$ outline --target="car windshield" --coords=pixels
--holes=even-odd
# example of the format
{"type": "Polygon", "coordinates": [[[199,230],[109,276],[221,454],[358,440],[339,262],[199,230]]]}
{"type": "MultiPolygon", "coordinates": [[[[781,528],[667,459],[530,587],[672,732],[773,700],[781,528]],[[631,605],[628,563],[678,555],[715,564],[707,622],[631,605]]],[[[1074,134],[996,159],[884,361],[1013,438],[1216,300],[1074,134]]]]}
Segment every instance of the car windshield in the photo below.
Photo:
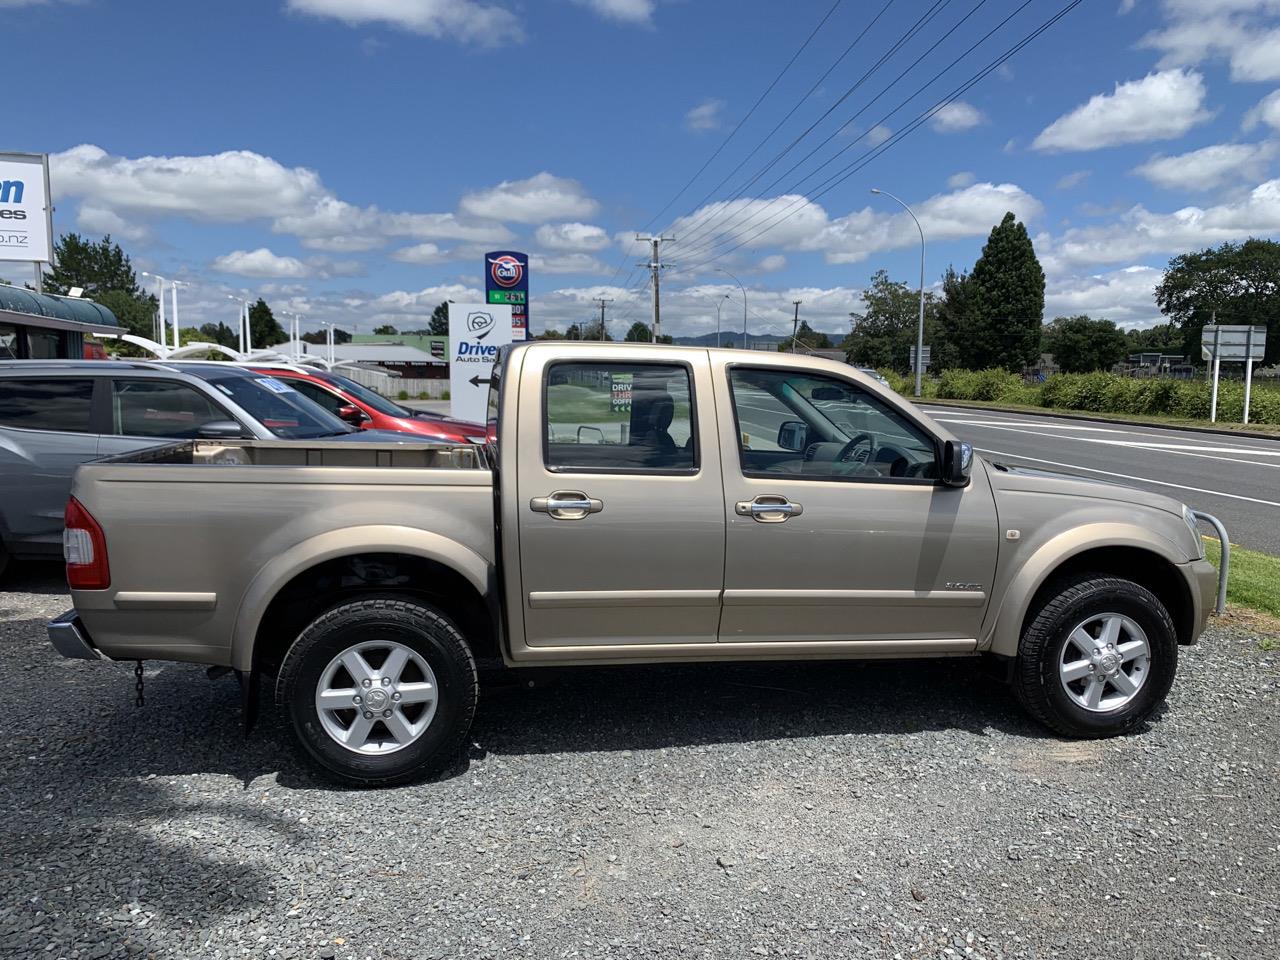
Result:
{"type": "Polygon", "coordinates": [[[344,376],[336,374],[328,374],[326,378],[347,393],[367,406],[384,415],[399,417],[412,417],[414,412],[400,406],[353,380],[344,376]]]}
{"type": "Polygon", "coordinates": [[[283,439],[311,439],[349,434],[353,429],[312,401],[305,397],[281,380],[267,376],[207,376],[207,380],[216,388],[226,394],[272,433],[283,439]]]}

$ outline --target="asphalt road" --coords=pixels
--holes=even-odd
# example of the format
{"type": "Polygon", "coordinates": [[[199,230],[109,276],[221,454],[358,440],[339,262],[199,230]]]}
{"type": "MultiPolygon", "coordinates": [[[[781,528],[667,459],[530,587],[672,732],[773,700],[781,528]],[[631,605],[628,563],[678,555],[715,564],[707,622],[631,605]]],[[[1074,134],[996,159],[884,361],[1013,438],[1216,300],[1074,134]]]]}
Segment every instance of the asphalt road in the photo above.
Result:
{"type": "Polygon", "coordinates": [[[1280,441],[1122,424],[1104,423],[958,407],[924,405],[925,411],[962,439],[967,440],[987,459],[1126,484],[1173,497],[1224,521],[1232,542],[1280,556],[1280,441]]]}

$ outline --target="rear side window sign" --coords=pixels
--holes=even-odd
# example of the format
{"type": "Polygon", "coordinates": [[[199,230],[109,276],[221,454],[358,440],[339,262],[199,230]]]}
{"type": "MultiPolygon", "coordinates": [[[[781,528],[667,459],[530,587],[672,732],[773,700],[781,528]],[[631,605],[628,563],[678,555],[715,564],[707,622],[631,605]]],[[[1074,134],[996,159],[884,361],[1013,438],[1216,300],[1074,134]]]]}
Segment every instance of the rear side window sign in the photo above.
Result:
{"type": "Polygon", "coordinates": [[[59,378],[41,379],[0,379],[0,426],[60,432],[91,433],[91,415],[94,381],[90,378],[59,378]]]}

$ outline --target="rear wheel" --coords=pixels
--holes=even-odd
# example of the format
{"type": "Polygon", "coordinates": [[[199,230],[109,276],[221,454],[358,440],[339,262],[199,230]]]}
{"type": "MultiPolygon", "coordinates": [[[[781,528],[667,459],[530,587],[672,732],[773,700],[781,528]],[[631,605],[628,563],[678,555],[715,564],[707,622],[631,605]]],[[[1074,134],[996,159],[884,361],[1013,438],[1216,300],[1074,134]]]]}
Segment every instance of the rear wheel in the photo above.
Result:
{"type": "Polygon", "coordinates": [[[1173,621],[1161,601],[1147,589],[1131,581],[1101,576],[1089,576],[1065,584],[1044,604],[1026,628],[1020,645],[1014,677],[1015,692],[1023,706],[1042,723],[1067,736],[1087,738],[1114,736],[1142,723],[1166,697],[1176,673],[1177,643],[1173,621]]]}
{"type": "Polygon", "coordinates": [[[456,757],[470,729],[479,691],[475,662],[461,633],[447,617],[427,604],[391,597],[377,597],[346,602],[322,614],[303,631],[286,655],[279,674],[276,698],[287,707],[297,739],[308,757],[330,775],[345,782],[366,786],[387,786],[409,782],[438,771],[456,757]]]}

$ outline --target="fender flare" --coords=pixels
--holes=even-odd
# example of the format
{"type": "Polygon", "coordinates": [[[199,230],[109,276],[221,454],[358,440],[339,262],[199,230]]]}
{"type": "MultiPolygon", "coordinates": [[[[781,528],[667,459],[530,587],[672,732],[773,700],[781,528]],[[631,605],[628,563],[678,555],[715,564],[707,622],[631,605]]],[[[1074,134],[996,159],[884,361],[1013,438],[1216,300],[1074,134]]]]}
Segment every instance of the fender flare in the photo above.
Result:
{"type": "Polygon", "coordinates": [[[1090,550],[1107,547],[1124,547],[1148,551],[1175,566],[1186,564],[1190,560],[1172,542],[1149,530],[1132,523],[1098,522],[1070,528],[1057,534],[1036,548],[1012,576],[1002,595],[993,605],[996,615],[994,623],[986,627],[990,642],[987,648],[991,653],[1010,657],[1017,656],[1022,626],[1036,593],[1061,565],[1072,558],[1090,550]]]}
{"type": "Polygon", "coordinates": [[[328,531],[300,542],[275,557],[260,569],[246,589],[237,612],[232,639],[232,666],[246,672],[252,668],[254,647],[263,616],[276,596],[294,577],[323,562],[345,556],[370,553],[395,553],[411,555],[438,562],[462,575],[485,598],[489,591],[489,563],[472,549],[454,540],[422,529],[395,525],[366,525],[328,531]]]}

